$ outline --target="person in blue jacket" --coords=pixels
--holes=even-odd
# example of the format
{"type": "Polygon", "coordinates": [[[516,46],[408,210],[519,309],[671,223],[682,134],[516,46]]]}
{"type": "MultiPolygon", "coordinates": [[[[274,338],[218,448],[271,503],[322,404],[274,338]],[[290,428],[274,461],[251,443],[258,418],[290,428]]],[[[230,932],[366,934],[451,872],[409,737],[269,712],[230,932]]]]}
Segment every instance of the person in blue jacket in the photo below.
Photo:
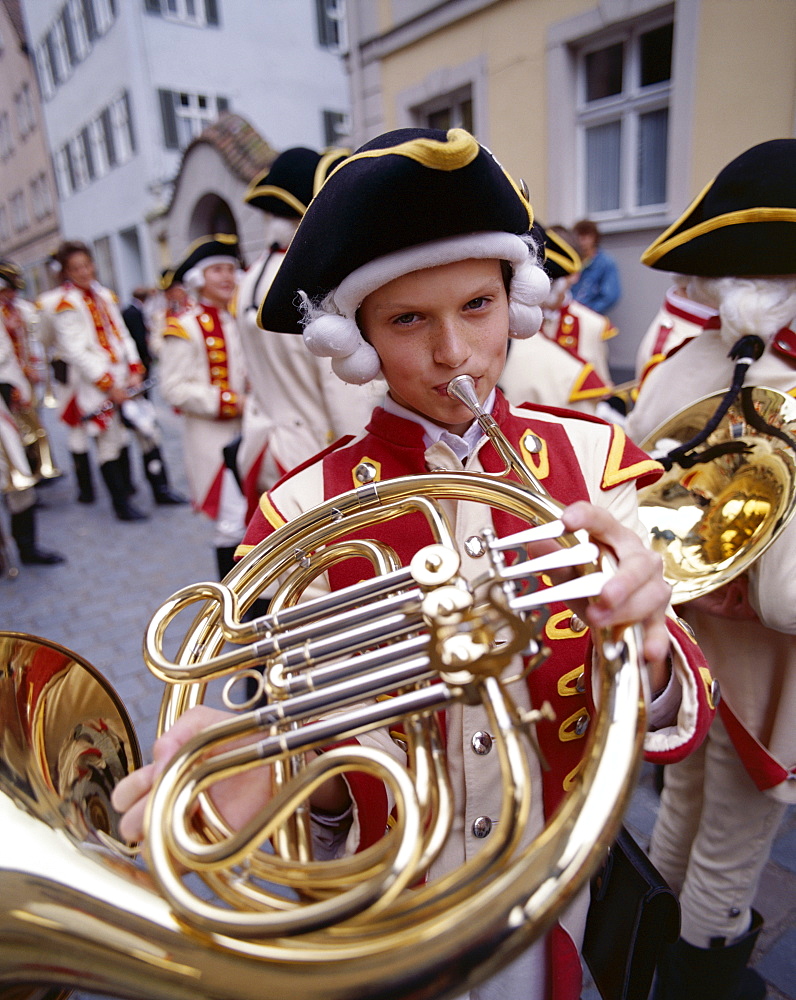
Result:
{"type": "Polygon", "coordinates": [[[583,268],[578,279],[571,289],[574,299],[604,316],[621,298],[621,287],[617,265],[611,256],[599,248],[600,234],[596,224],[585,218],[575,224],[572,231],[577,243],[577,248],[583,262],[583,268]]]}

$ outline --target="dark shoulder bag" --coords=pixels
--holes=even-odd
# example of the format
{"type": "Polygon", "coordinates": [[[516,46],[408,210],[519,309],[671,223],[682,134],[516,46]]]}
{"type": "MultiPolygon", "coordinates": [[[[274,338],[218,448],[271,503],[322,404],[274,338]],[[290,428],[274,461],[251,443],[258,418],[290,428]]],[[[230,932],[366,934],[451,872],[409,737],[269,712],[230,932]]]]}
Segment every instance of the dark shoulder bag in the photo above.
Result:
{"type": "Polygon", "coordinates": [[[647,1000],[658,958],[663,947],[677,940],[680,928],[679,904],[671,889],[626,829],[622,828],[603,866],[592,879],[591,896],[582,951],[586,963],[603,1000],[647,1000]]]}

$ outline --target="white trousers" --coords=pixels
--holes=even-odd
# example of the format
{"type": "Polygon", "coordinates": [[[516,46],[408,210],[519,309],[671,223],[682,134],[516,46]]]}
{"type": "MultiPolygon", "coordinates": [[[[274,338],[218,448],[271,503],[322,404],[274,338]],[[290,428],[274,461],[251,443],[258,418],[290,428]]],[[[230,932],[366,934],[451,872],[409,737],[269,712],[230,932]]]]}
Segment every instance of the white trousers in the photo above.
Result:
{"type": "Polygon", "coordinates": [[[680,763],[667,765],[660,812],[652,835],[650,858],[680,898],[682,921],[681,936],[694,947],[709,948],[712,938],[724,938],[727,945],[747,931],[751,920],[751,908],[763,868],[767,861],[786,806],[760,791],[746,772],[720,719],[717,715],[702,746],[680,763]]]}

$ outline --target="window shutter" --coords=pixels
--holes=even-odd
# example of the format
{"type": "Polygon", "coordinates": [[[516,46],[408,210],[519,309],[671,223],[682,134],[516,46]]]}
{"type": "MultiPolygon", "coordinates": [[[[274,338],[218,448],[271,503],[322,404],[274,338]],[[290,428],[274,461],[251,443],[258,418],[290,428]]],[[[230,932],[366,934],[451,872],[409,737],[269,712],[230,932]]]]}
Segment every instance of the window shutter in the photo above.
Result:
{"type": "Polygon", "coordinates": [[[51,69],[52,80],[56,87],[61,81],[58,68],[58,64],[55,58],[54,45],[52,31],[48,31],[45,40],[45,44],[51,69]]]}
{"type": "Polygon", "coordinates": [[[229,111],[229,99],[225,97],[221,96],[217,96],[216,100],[217,108],[217,113],[219,117],[225,112],[229,111]]]}
{"type": "Polygon", "coordinates": [[[174,104],[174,92],[167,90],[158,89],[163,127],[165,147],[169,149],[179,149],[179,144],[175,111],[174,104]]]}
{"type": "Polygon", "coordinates": [[[74,28],[68,8],[64,7],[61,15],[69,60],[72,66],[78,65],[79,60],[76,42],[74,35],[74,28]]]}
{"type": "Polygon", "coordinates": [[[147,13],[152,13],[162,15],[161,0],[145,0],[145,9],[147,13]]]}
{"type": "Polygon", "coordinates": [[[133,118],[131,102],[129,91],[125,90],[123,96],[125,106],[128,132],[129,136],[130,146],[132,153],[136,153],[136,139],[133,118]]]}
{"type": "Polygon", "coordinates": [[[70,191],[73,192],[77,189],[76,176],[72,159],[69,143],[63,146],[64,150],[70,186],[70,191]]]}
{"type": "Polygon", "coordinates": [[[218,6],[217,0],[205,0],[205,16],[207,24],[217,26],[220,22],[218,6]]]}
{"type": "Polygon", "coordinates": [[[92,149],[89,135],[88,126],[81,131],[79,138],[83,146],[84,153],[88,175],[91,180],[95,179],[96,173],[92,149]]]}
{"type": "Polygon", "coordinates": [[[93,43],[97,39],[99,34],[94,11],[93,0],[82,0],[86,28],[89,40],[93,43]]]}
{"type": "Polygon", "coordinates": [[[105,107],[100,115],[105,139],[106,150],[108,162],[110,167],[114,167],[117,163],[117,159],[110,112],[109,107],[105,107]]]}

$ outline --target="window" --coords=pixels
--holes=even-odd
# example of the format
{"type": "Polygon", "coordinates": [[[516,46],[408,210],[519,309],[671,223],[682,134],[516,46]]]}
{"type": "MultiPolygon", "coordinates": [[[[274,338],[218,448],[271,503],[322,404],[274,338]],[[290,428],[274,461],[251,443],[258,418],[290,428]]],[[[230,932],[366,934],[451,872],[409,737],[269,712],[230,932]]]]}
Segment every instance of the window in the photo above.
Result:
{"type": "Polygon", "coordinates": [[[90,0],[93,11],[97,33],[101,35],[105,34],[112,24],[116,16],[116,9],[115,11],[116,0],[90,0]]]}
{"type": "Polygon", "coordinates": [[[75,180],[68,145],[56,151],[54,158],[54,162],[56,181],[60,197],[63,199],[69,196],[75,189],[75,180]]]}
{"type": "Polygon", "coordinates": [[[55,81],[48,47],[45,41],[36,47],[35,56],[35,64],[41,93],[44,99],[49,99],[53,94],[55,90],[55,81]]]}
{"type": "Polygon", "coordinates": [[[164,134],[164,141],[166,148],[182,150],[222,113],[228,109],[228,100],[223,97],[214,97],[186,92],[159,90],[159,96],[164,134]]]}
{"type": "Polygon", "coordinates": [[[100,116],[94,119],[87,127],[92,161],[96,177],[104,176],[115,162],[115,157],[112,158],[113,142],[112,129],[110,123],[110,113],[108,109],[104,109],[100,116]]]}
{"type": "Polygon", "coordinates": [[[56,83],[63,83],[68,77],[71,70],[71,61],[69,53],[63,17],[59,17],[54,23],[47,36],[47,43],[50,54],[50,59],[53,70],[54,79],[56,83]]]}
{"type": "Polygon", "coordinates": [[[5,111],[0,114],[0,159],[5,160],[13,151],[14,145],[9,115],[5,111]]]}
{"type": "Polygon", "coordinates": [[[19,233],[26,229],[29,223],[28,214],[24,196],[24,191],[21,188],[10,196],[9,200],[12,223],[15,232],[19,233]]]}
{"type": "Polygon", "coordinates": [[[71,38],[70,46],[74,54],[74,62],[79,62],[87,56],[91,47],[86,20],[86,6],[93,13],[90,3],[84,3],[84,0],[69,0],[64,10],[64,19],[68,38],[71,38]]]}
{"type": "Polygon", "coordinates": [[[135,154],[135,139],[130,104],[129,95],[126,91],[109,105],[109,118],[114,154],[114,164],[120,164],[126,162],[135,154]]]}
{"type": "Polygon", "coordinates": [[[668,121],[671,80],[673,26],[671,22],[655,24],[647,22],[605,42],[582,49],[578,57],[580,99],[577,117],[580,140],[580,157],[584,189],[584,214],[598,219],[631,215],[640,215],[662,210],[667,200],[667,181],[668,121]]]}
{"type": "Polygon", "coordinates": [[[343,46],[343,32],[345,15],[344,0],[315,0],[318,40],[321,47],[330,49],[338,52],[343,46]]]}
{"type": "Polygon", "coordinates": [[[451,128],[460,127],[472,133],[474,129],[473,114],[473,103],[470,86],[465,86],[454,92],[439,96],[422,104],[414,109],[414,117],[418,126],[446,130],[451,128]]]}
{"type": "Polygon", "coordinates": [[[216,26],[220,23],[218,7],[218,0],[146,0],[146,10],[150,13],[161,15],[166,19],[197,26],[211,25],[216,26]]]}
{"type": "Polygon", "coordinates": [[[327,110],[323,110],[323,119],[324,144],[329,147],[340,146],[348,136],[350,128],[348,117],[345,113],[327,110]]]}
{"type": "Polygon", "coordinates": [[[53,205],[50,190],[46,174],[42,171],[38,176],[34,178],[30,185],[31,191],[31,202],[34,217],[38,222],[52,213],[53,205]]]}
{"type": "Polygon", "coordinates": [[[18,128],[21,138],[25,138],[36,126],[35,112],[31,98],[30,88],[27,83],[23,83],[19,93],[15,95],[14,100],[18,128]]]}
{"type": "Polygon", "coordinates": [[[75,189],[79,190],[87,186],[91,177],[91,171],[90,164],[87,157],[87,149],[83,131],[80,134],[72,138],[68,144],[69,154],[73,169],[74,181],[75,189]]]}

